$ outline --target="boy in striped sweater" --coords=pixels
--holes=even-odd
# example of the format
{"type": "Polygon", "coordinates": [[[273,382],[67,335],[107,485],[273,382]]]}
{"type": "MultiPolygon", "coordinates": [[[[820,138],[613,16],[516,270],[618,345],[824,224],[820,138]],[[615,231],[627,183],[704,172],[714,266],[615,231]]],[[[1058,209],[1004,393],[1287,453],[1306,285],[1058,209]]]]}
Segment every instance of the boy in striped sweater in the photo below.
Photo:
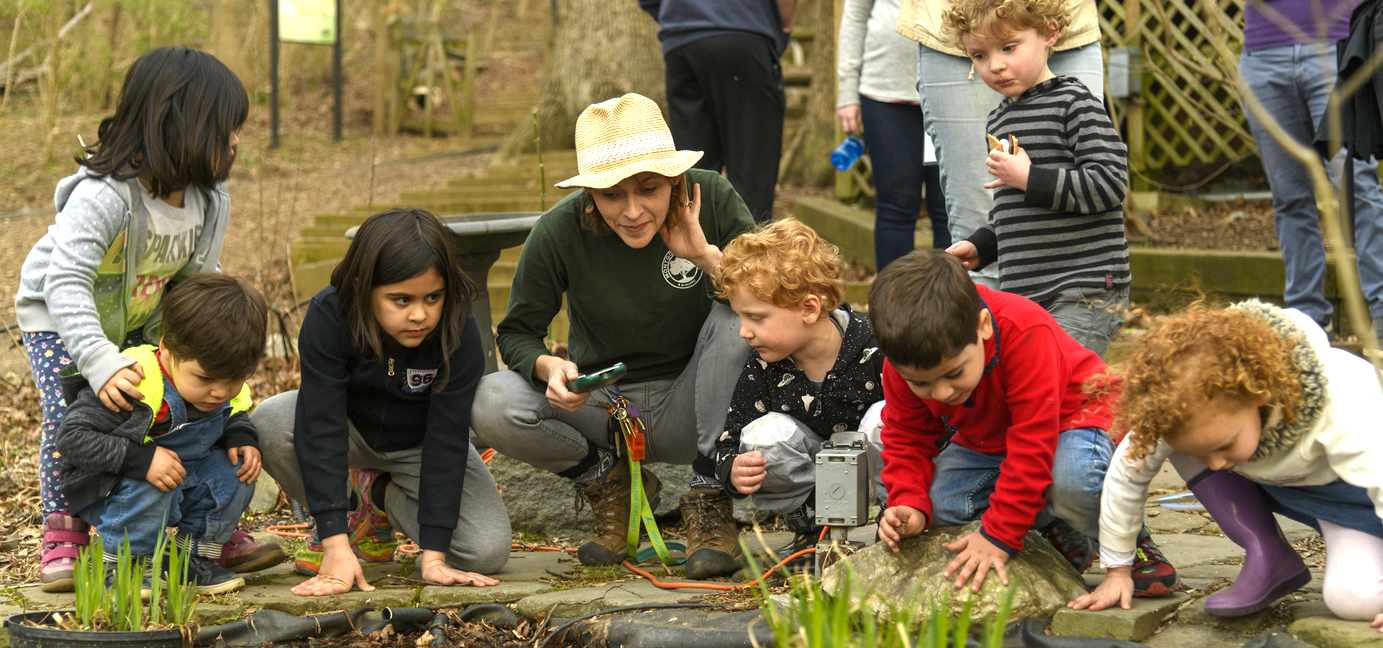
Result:
{"type": "Polygon", "coordinates": [[[1131,281],[1121,207],[1126,189],[1126,148],[1109,119],[1102,102],[1074,77],[1055,77],[1046,64],[1069,19],[1063,0],[957,0],[945,14],[948,29],[969,55],[984,83],[1006,97],[987,119],[993,147],[985,163],[995,179],[983,187],[996,190],[988,224],[946,250],[973,270],[998,261],[1001,290],[1025,296],[1048,310],[1068,334],[1103,357],[1112,337],[1123,324],[1131,281]]]}

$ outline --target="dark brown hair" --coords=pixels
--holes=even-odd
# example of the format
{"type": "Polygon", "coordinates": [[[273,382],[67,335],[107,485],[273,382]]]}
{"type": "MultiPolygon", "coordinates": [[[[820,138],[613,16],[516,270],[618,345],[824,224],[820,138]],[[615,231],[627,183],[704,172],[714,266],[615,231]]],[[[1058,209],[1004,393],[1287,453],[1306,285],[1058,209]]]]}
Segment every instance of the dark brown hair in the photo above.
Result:
{"type": "Polygon", "coordinates": [[[268,322],[268,305],[260,292],[243,279],[205,271],[175,284],[168,292],[162,304],[162,345],[180,360],[196,360],[210,377],[218,379],[244,379],[253,374],[264,354],[268,322]]]}
{"type": "Polygon", "coordinates": [[[869,293],[869,313],[880,348],[892,363],[920,369],[929,369],[956,355],[966,346],[976,342],[981,304],[978,292],[958,258],[939,250],[916,250],[894,261],[876,276],[869,293]]]}
{"type": "Polygon", "coordinates": [[[245,88],[234,73],[212,55],[182,47],[152,49],[138,58],[125,76],[115,114],[102,120],[98,129],[98,141],[85,149],[75,160],[95,174],[121,180],[147,175],[154,195],[161,198],[190,186],[206,190],[227,179],[236,154],[229,141],[247,119],[249,103],[245,88]]]}
{"type": "MultiPolygon", "coordinates": [[[[683,203],[691,199],[690,190],[687,177],[683,174],[676,176],[662,176],[669,180],[672,188],[665,226],[669,228],[676,227],[681,221],[683,203]],[[685,189],[686,196],[682,197],[685,189]]],[[[600,213],[591,193],[602,189],[585,188],[581,197],[581,212],[582,226],[600,236],[610,235],[614,233],[610,228],[600,213]]]]}
{"type": "Polygon", "coordinates": [[[437,217],[425,210],[398,208],[372,215],[358,229],[345,256],[331,274],[331,285],[338,290],[338,304],[345,314],[355,349],[365,361],[378,361],[386,357],[385,344],[390,340],[378,323],[373,311],[372,292],[377,287],[406,281],[433,269],[442,277],[445,285],[441,316],[437,329],[428,336],[440,340],[444,367],[433,388],[440,391],[449,377],[451,356],[459,346],[466,322],[471,315],[475,286],[460,267],[450,232],[437,217]]]}

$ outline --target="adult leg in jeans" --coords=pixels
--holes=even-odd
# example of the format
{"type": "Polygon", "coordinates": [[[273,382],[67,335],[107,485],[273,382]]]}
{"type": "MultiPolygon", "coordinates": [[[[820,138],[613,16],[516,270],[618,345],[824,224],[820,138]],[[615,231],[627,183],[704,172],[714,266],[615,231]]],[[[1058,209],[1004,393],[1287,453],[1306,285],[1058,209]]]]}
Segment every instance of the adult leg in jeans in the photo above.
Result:
{"type": "Polygon", "coordinates": [[[917,153],[925,147],[925,134],[921,112],[909,104],[880,102],[861,96],[861,107],[865,141],[870,155],[876,192],[876,217],[874,244],[876,270],[881,270],[894,260],[913,250],[916,222],[922,203],[922,192],[925,168],[923,158],[917,153]]]}
{"type": "Polygon", "coordinates": [[[1079,47],[1053,52],[1049,58],[1048,66],[1055,76],[1073,76],[1085,85],[1098,100],[1104,101],[1104,69],[1103,58],[1099,43],[1095,42],[1079,47]]]}
{"type": "MultiPolygon", "coordinates": [[[[1247,117],[1258,144],[1260,157],[1272,191],[1276,232],[1286,269],[1285,300],[1288,306],[1302,311],[1323,326],[1329,322],[1334,307],[1324,297],[1325,255],[1313,183],[1307,170],[1281,146],[1254,113],[1249,110],[1247,117]]],[[[1242,53],[1238,67],[1249,89],[1287,135],[1298,142],[1309,146],[1314,137],[1316,119],[1325,107],[1331,86],[1320,78],[1328,71],[1334,77],[1333,53],[1327,60],[1318,56],[1315,48],[1292,45],[1242,53]]]]}
{"type": "MultiPolygon", "coordinates": [[[[953,242],[964,239],[988,222],[988,214],[992,204],[992,190],[982,187],[992,179],[983,162],[988,153],[985,138],[988,113],[1000,103],[1002,96],[992,90],[978,77],[971,78],[971,64],[968,58],[957,56],[919,45],[918,86],[926,131],[932,139],[940,171],[941,185],[946,203],[949,228],[953,242]]],[[[997,289],[998,266],[992,265],[970,274],[975,281],[997,289]]]]}
{"type": "Polygon", "coordinates": [[[946,202],[941,186],[939,165],[934,162],[924,164],[925,201],[927,214],[931,223],[932,233],[932,249],[946,250],[953,242],[949,231],[946,202]]]}

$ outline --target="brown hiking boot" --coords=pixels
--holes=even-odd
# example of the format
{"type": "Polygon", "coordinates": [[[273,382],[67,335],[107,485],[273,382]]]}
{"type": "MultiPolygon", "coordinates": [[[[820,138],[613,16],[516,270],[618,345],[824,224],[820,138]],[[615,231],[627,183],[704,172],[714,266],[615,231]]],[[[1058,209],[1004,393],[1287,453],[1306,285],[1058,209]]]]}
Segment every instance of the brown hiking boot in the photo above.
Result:
{"type": "Polygon", "coordinates": [[[687,578],[700,580],[733,573],[739,569],[742,553],[738,537],[738,530],[733,515],[733,504],[728,495],[721,489],[693,489],[682,497],[680,503],[687,536],[687,542],[685,570],[687,578]]]}
{"type": "MultiPolygon", "coordinates": [[[[625,459],[617,459],[614,467],[601,479],[577,488],[591,506],[593,517],[593,535],[579,547],[576,555],[582,565],[590,566],[619,564],[626,559],[627,540],[631,500],[631,483],[629,465],[625,459]]],[[[641,469],[644,488],[648,498],[650,507],[656,509],[661,488],[658,477],[646,469],[641,469]]]]}

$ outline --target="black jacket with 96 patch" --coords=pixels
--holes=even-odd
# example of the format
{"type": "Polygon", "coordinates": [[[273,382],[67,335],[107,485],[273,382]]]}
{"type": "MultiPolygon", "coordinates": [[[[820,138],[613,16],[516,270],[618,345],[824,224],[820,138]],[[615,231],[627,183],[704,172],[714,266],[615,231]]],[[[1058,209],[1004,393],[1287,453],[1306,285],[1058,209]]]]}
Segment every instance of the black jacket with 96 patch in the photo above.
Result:
{"type": "Polygon", "coordinates": [[[432,389],[445,367],[440,342],[431,335],[414,349],[387,344],[385,360],[364,361],[355,348],[345,314],[340,308],[336,288],[328,287],[313,297],[298,337],[303,380],[297,401],[294,441],[311,514],[315,516],[321,538],[347,532],[348,419],[371,448],[384,453],[422,446],[418,544],[424,549],[447,551],[457,521],[469,452],[469,429],[472,404],[485,364],[475,317],[467,319],[460,344],[450,357],[450,375],[442,390],[432,389]]]}

